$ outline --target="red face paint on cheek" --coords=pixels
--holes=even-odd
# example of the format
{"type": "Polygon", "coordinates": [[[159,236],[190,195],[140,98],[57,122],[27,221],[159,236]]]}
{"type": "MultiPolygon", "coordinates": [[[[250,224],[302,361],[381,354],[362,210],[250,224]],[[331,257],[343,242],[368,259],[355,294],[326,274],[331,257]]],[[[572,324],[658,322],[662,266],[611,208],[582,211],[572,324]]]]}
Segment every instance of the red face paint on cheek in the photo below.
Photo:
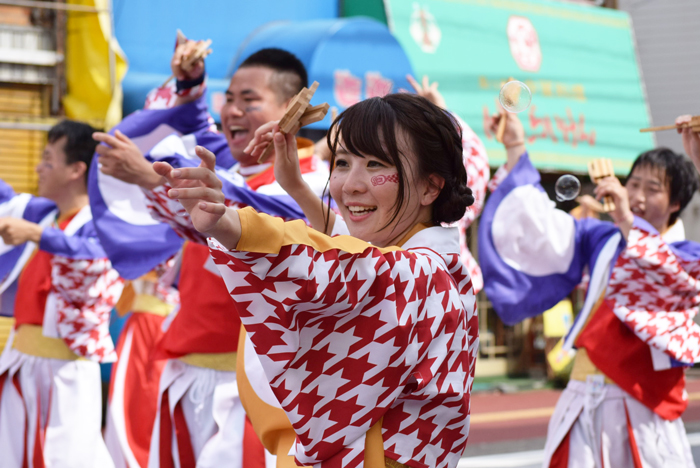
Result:
{"type": "Polygon", "coordinates": [[[393,183],[399,183],[398,173],[394,173],[386,176],[384,175],[373,176],[370,180],[373,186],[383,185],[388,182],[393,183]]]}

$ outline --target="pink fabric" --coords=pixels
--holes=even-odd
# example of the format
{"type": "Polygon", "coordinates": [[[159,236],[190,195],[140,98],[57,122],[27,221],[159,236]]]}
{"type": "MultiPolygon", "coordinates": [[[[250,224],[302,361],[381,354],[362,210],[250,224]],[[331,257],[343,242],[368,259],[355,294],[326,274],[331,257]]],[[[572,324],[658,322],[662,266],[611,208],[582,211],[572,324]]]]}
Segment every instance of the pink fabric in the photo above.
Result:
{"type": "Polygon", "coordinates": [[[483,279],[480,267],[470,252],[468,244],[467,231],[472,222],[481,214],[486,196],[486,190],[490,175],[489,161],[486,150],[481,140],[466,123],[457,117],[462,131],[463,161],[467,174],[467,185],[472,190],[475,200],[474,204],[468,208],[464,216],[458,223],[460,235],[461,257],[471,277],[475,293],[483,289],[483,279]]]}
{"type": "Polygon", "coordinates": [[[700,262],[688,262],[676,256],[660,236],[639,228],[633,228],[630,232],[627,248],[621,254],[612,273],[606,299],[613,301],[613,312],[624,323],[644,342],[683,363],[690,364],[700,360],[700,327],[693,322],[700,299],[700,262]]]}

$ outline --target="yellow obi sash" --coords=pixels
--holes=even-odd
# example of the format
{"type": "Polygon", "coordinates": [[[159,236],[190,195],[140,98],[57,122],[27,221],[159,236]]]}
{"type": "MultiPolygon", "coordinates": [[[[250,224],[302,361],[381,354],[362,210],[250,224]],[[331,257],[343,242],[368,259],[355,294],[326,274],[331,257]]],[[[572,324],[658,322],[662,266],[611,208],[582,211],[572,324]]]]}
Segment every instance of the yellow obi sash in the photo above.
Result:
{"type": "Polygon", "coordinates": [[[236,352],[231,352],[229,353],[192,353],[179,358],[182,362],[193,366],[223,371],[236,372],[237,354],[236,352]]]}
{"type": "MultiPolygon", "coordinates": [[[[137,291],[133,281],[127,281],[124,287],[120,298],[115,306],[117,312],[120,318],[130,312],[151,314],[159,316],[166,316],[174,309],[173,305],[168,304],[151,294],[146,294],[137,291]]],[[[147,282],[152,286],[149,289],[155,290],[155,283],[158,279],[153,272],[149,272],[138,280],[147,282]]],[[[145,289],[140,286],[139,290],[145,289]]]]}
{"type": "Polygon", "coordinates": [[[154,296],[146,294],[137,294],[133,302],[132,311],[135,313],[146,313],[165,317],[173,310],[174,306],[170,305],[154,296]]]}
{"type": "Polygon", "coordinates": [[[0,316],[0,350],[4,349],[5,345],[14,326],[14,318],[10,317],[0,316]]]}
{"type": "Polygon", "coordinates": [[[400,463],[387,457],[385,457],[385,464],[386,468],[409,468],[408,466],[400,463]]]}
{"type": "Polygon", "coordinates": [[[13,343],[13,348],[25,354],[38,357],[62,360],[74,360],[83,359],[72,351],[65,343],[62,339],[48,337],[43,335],[43,327],[38,325],[22,324],[15,332],[13,343]]]}
{"type": "Polygon", "coordinates": [[[614,384],[614,382],[599,370],[592,362],[588,356],[586,350],[583,348],[578,349],[574,358],[573,368],[569,379],[586,382],[588,375],[604,375],[606,384],[614,384]]]}

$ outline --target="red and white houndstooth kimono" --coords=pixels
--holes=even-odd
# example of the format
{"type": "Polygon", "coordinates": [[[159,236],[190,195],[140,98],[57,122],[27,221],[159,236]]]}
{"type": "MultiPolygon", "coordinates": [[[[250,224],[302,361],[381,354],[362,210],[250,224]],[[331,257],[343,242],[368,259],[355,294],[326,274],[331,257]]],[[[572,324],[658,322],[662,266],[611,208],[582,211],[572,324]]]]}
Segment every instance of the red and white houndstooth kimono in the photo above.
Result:
{"type": "Polygon", "coordinates": [[[466,445],[469,427],[470,394],[478,345],[476,305],[471,280],[460,259],[457,228],[415,226],[401,247],[378,248],[349,236],[328,237],[307,227],[302,221],[285,222],[247,208],[239,211],[243,232],[236,251],[225,251],[218,243],[210,240],[211,252],[234,301],[230,313],[238,313],[255,348],[274,393],[294,427],[297,437],[293,448],[297,462],[306,465],[358,467],[388,458],[414,468],[456,467],[466,445]],[[368,436],[368,432],[381,435],[381,440],[368,436]]]}

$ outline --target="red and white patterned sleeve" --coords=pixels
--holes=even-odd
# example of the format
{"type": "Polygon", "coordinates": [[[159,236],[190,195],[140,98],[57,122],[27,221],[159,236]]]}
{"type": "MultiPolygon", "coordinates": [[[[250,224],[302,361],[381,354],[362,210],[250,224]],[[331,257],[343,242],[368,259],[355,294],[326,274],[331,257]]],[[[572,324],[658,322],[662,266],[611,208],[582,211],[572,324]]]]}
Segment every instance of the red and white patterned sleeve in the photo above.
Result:
{"type": "Polygon", "coordinates": [[[177,83],[174,79],[163,86],[152,89],[147,95],[144,105],[144,109],[169,109],[176,106],[193,100],[201,96],[206,91],[206,75],[201,83],[193,86],[183,88],[179,92],[177,89],[177,83]]]}
{"type": "Polygon", "coordinates": [[[232,296],[234,305],[259,356],[268,380],[297,433],[296,460],[303,465],[321,463],[325,466],[355,466],[363,457],[365,434],[381,417],[385,450],[396,454],[397,461],[423,460],[426,466],[456,466],[466,443],[468,431],[469,391],[473,366],[470,350],[476,342],[476,330],[467,329],[475,316],[474,297],[468,275],[462,274],[462,282],[450,274],[449,267],[463,268],[455,256],[449,263],[422,253],[391,248],[381,249],[349,236],[328,237],[307,227],[301,220],[284,223],[281,219],[262,215],[249,208],[239,210],[243,233],[237,251],[227,251],[214,241],[210,241],[211,253],[232,296]]]}
{"type": "Polygon", "coordinates": [[[460,222],[461,225],[469,226],[478,216],[481,212],[485,201],[487,184],[490,176],[489,159],[485,148],[481,140],[469,126],[460,118],[455,115],[456,119],[460,125],[462,131],[463,161],[467,174],[467,185],[472,190],[475,200],[474,204],[468,207],[464,217],[460,222]]]}
{"type": "MultiPolygon", "coordinates": [[[[167,224],[182,238],[189,241],[201,244],[206,245],[207,241],[205,236],[196,230],[187,211],[178,200],[174,200],[168,197],[167,193],[172,188],[167,182],[151,190],[141,188],[146,198],[146,205],[153,219],[167,224]]],[[[229,207],[240,208],[246,206],[226,198],[224,204],[229,207]]]]}
{"type": "Polygon", "coordinates": [[[487,185],[488,191],[492,193],[496,191],[498,187],[505,179],[509,173],[508,167],[504,164],[497,170],[489,181],[487,185]]]}
{"type": "Polygon", "coordinates": [[[56,299],[56,308],[57,312],[56,327],[58,334],[73,352],[80,356],[96,362],[112,362],[116,360],[116,353],[109,332],[109,324],[110,312],[120,297],[123,287],[123,281],[107,258],[83,259],[74,259],[58,256],[52,256],[52,292],[56,299]]]}
{"type": "Polygon", "coordinates": [[[461,257],[471,276],[475,292],[479,292],[483,287],[483,277],[479,266],[468,247],[467,230],[472,223],[481,213],[485,201],[487,184],[489,180],[490,172],[488,156],[485,148],[481,140],[465,122],[455,115],[456,120],[461,125],[463,150],[463,161],[467,174],[467,185],[472,191],[475,201],[473,205],[467,208],[465,215],[458,223],[460,235],[461,257]]]}
{"type": "Polygon", "coordinates": [[[195,228],[187,211],[178,200],[174,200],[168,197],[167,193],[171,188],[170,184],[165,183],[151,190],[141,189],[146,198],[146,205],[153,219],[167,224],[181,237],[186,240],[197,243],[206,245],[206,238],[199,232],[195,228]]]}
{"type": "Polygon", "coordinates": [[[640,339],[681,363],[690,364],[700,361],[700,327],[693,320],[700,302],[700,283],[697,278],[700,271],[700,261],[682,258],[673,251],[660,235],[644,227],[644,223],[635,223],[629,234],[627,247],[619,257],[610,280],[608,297],[614,300],[613,311],[640,339]]]}

